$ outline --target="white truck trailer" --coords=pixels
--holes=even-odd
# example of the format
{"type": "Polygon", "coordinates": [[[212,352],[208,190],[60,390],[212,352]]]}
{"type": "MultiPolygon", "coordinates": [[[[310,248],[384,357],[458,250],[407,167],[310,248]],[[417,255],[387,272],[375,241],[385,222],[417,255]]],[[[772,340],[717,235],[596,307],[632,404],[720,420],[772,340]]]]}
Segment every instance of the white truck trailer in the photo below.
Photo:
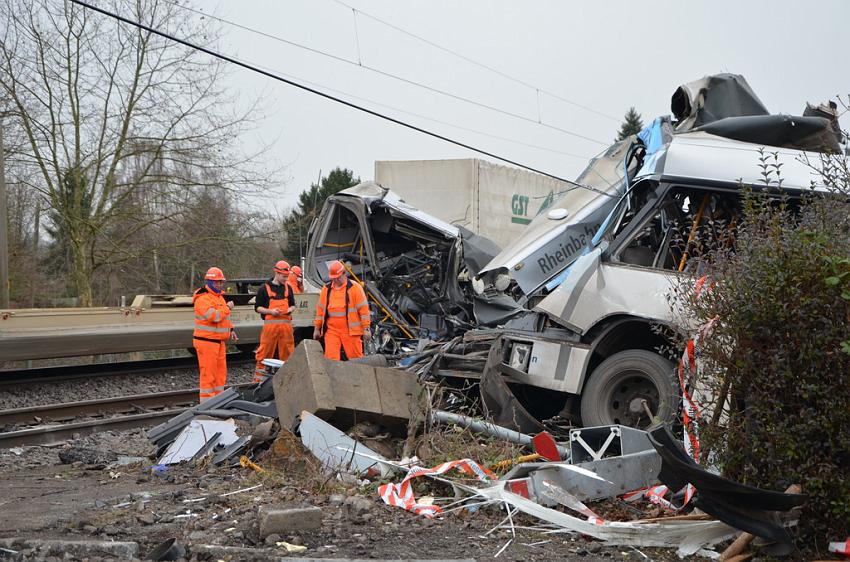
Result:
{"type": "Polygon", "coordinates": [[[480,159],[449,159],[443,160],[375,161],[375,182],[390,188],[411,206],[451,224],[464,227],[495,242],[503,248],[525,232],[532,219],[572,186],[567,183],[536,173],[514,167],[496,164],[480,159]]]}

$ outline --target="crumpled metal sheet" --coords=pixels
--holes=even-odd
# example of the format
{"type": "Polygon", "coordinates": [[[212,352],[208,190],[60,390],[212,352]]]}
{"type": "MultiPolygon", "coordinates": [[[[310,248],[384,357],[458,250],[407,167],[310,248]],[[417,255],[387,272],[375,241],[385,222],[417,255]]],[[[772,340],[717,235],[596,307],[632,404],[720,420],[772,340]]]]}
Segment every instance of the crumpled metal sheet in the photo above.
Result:
{"type": "Polygon", "coordinates": [[[659,426],[648,432],[651,443],[661,456],[663,464],[658,479],[672,490],[680,489],[690,482],[696,489],[695,505],[707,513],[737,528],[775,543],[770,552],[774,555],[785,555],[791,551],[792,543],[776,512],[785,511],[803,505],[809,496],[803,494],[792,494],[765,490],[736,482],[707,471],[694,462],[682,448],[666,426],[659,426]]]}
{"type": "Polygon", "coordinates": [[[494,342],[489,353],[487,362],[481,376],[479,387],[483,407],[486,417],[498,425],[524,433],[530,434],[537,433],[546,429],[542,424],[523,407],[508,387],[503,378],[500,369],[506,367],[501,363],[503,338],[499,337],[494,342]]]}
{"type": "Polygon", "coordinates": [[[389,474],[389,467],[380,461],[386,462],[386,458],[351,438],[341,431],[311,413],[304,411],[301,415],[301,422],[299,428],[303,444],[319,459],[326,470],[350,472],[358,475],[374,468],[383,477],[389,474]]]}
{"type": "Polygon", "coordinates": [[[160,458],[159,463],[165,465],[178,463],[182,461],[191,459],[206,447],[208,443],[216,434],[220,434],[215,445],[227,446],[237,441],[239,437],[236,432],[236,427],[232,420],[225,421],[215,420],[192,420],[181,432],[160,458]]]}
{"type": "Polygon", "coordinates": [[[678,122],[675,129],[677,133],[685,132],[720,119],[731,117],[769,114],[768,110],[749,85],[744,76],[728,73],[707,76],[680,86],[674,93],[671,100],[671,110],[678,122]]]}
{"type": "Polygon", "coordinates": [[[611,545],[658,547],[677,547],[679,556],[690,556],[703,548],[734,537],[737,533],[736,529],[720,521],[705,521],[631,522],[592,522],[546,507],[507,490],[505,481],[499,481],[489,488],[473,489],[475,494],[488,499],[501,500],[527,514],[562,528],[602,540],[611,545]]]}

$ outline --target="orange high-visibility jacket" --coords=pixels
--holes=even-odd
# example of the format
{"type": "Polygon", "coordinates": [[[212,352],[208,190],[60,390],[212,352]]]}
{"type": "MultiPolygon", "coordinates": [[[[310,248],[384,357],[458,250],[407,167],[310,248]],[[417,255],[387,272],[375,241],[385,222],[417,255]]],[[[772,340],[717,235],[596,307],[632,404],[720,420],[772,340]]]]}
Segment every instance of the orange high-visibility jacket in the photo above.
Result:
{"type": "Polygon", "coordinates": [[[293,294],[299,294],[303,293],[303,287],[299,285],[296,274],[290,273],[287,279],[287,283],[293,291],[293,294]]]}
{"type": "Polygon", "coordinates": [[[347,279],[345,290],[345,311],[329,311],[331,282],[323,287],[317,303],[314,325],[324,335],[326,322],[329,316],[346,315],[347,317],[349,335],[363,335],[365,329],[370,328],[370,312],[366,296],[362,286],[347,279]]]}
{"type": "Polygon", "coordinates": [[[229,319],[231,312],[222,295],[213,293],[204,286],[195,291],[193,298],[195,321],[194,337],[210,340],[229,340],[233,326],[229,319]]]}
{"type": "Polygon", "coordinates": [[[283,298],[279,300],[276,296],[276,292],[268,282],[264,285],[269,298],[269,302],[267,308],[271,309],[280,308],[285,312],[279,316],[268,314],[264,316],[264,322],[266,325],[277,324],[292,324],[292,316],[287,312],[289,308],[289,294],[293,292],[291,287],[287,284],[282,285],[283,291],[283,298]]]}

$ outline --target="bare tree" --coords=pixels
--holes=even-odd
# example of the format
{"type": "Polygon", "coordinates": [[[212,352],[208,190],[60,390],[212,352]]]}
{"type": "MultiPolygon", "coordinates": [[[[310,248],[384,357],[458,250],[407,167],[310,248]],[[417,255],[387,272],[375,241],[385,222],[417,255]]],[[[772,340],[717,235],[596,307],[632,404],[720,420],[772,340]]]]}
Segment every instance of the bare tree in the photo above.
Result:
{"type": "MultiPolygon", "coordinates": [[[[98,269],[153,254],[162,241],[150,231],[181,220],[185,208],[199,190],[211,186],[243,193],[266,188],[273,177],[257,165],[259,153],[244,155],[237,140],[256,120],[256,105],[236,113],[233,97],[223,88],[223,64],[193,50],[90,12],[65,0],[0,0],[0,16],[6,24],[0,34],[0,87],[11,124],[22,129],[26,147],[9,158],[26,172],[18,175],[47,202],[53,232],[60,233],[68,252],[70,275],[81,305],[93,304],[93,276],[98,269]]],[[[217,39],[219,31],[208,22],[191,20],[179,4],[168,0],[106,0],[111,9],[177,36],[208,45],[217,39]]],[[[168,245],[193,243],[196,237],[190,236],[168,245]]],[[[215,225],[215,215],[204,219],[215,225]]]]}

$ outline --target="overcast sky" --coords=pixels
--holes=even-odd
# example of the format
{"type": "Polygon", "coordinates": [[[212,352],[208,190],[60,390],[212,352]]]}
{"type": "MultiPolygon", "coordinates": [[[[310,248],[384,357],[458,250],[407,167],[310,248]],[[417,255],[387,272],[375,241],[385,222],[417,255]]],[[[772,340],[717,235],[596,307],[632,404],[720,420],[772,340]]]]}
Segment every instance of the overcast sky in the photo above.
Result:
{"type": "MultiPolygon", "coordinates": [[[[850,93],[847,45],[850,2],[839,0],[814,2],[717,0],[710,2],[651,1],[559,2],[346,0],[242,0],[203,4],[204,10],[260,32],[330,54],[336,59],[223,23],[224,38],[219,48],[226,53],[405,121],[556,175],[573,180],[591,157],[611,143],[628,108],[634,105],[646,124],[656,116],[669,113],[669,98],[678,85],[712,73],[729,72],[743,75],[772,113],[801,114],[806,101],[820,102],[850,93]],[[490,71],[377,21],[374,17],[505,74],[490,71]]],[[[277,208],[280,212],[293,204],[298,193],[336,166],[351,168],[361,179],[372,179],[374,160],[466,158],[477,154],[403,128],[242,69],[232,71],[233,87],[246,99],[263,92],[269,110],[257,133],[257,142],[277,140],[269,157],[286,166],[277,208]]]]}

